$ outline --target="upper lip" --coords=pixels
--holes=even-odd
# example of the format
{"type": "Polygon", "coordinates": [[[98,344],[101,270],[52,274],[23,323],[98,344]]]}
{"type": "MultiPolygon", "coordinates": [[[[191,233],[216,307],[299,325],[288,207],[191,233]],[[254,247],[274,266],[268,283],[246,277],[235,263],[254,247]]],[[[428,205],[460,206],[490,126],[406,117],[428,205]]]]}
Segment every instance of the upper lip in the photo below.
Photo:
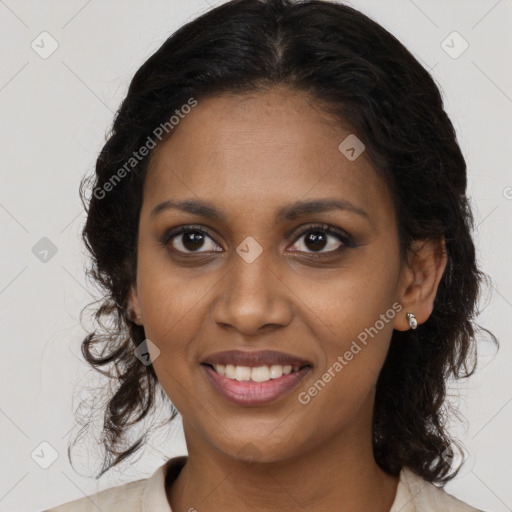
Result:
{"type": "Polygon", "coordinates": [[[297,356],[290,354],[273,350],[253,351],[232,350],[215,353],[208,356],[201,363],[212,365],[230,365],[253,367],[279,365],[285,366],[288,365],[295,367],[300,367],[312,364],[297,356]]]}

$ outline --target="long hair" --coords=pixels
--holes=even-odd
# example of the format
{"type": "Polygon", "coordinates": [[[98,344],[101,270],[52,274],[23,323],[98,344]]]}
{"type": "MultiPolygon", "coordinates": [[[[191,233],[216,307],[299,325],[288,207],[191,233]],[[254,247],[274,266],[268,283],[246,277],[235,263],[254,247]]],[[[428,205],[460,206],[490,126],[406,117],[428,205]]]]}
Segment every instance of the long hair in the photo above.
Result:
{"type": "MultiPolygon", "coordinates": [[[[482,328],[495,340],[493,334],[475,324],[480,287],[487,277],[477,266],[472,236],[473,218],[466,192],[466,163],[457,142],[454,128],[444,109],[441,94],[430,74],[391,33],[362,13],[350,7],[325,1],[259,0],[234,0],[216,7],[178,29],[136,72],[96,163],[95,174],[81,182],[80,193],[88,215],[82,237],[92,259],[88,274],[105,294],[94,315],[100,327],[86,336],[81,346],[86,361],[116,384],[104,408],[102,443],[105,450],[103,467],[97,478],[144,446],[144,434],[126,447],[129,430],[153,411],[157,391],[165,397],[152,365],[142,365],[133,350],[145,340],[144,329],[133,322],[127,308],[128,293],[136,275],[138,226],[144,180],[149,156],[133,161],[134,155],[183,104],[225,92],[237,94],[268,90],[280,84],[309,94],[317,106],[351,128],[365,144],[367,154],[391,191],[397,214],[401,256],[405,259],[413,239],[445,239],[448,259],[430,318],[415,331],[393,332],[389,352],[377,382],[373,421],[373,445],[375,461],[387,472],[396,476],[405,465],[428,481],[444,483],[456,474],[445,455],[452,443],[444,424],[447,379],[471,375],[476,365],[476,331],[482,328]]],[[[169,421],[177,414],[172,406],[169,421]]],[[[161,140],[173,134],[170,129],[161,140]]]]}

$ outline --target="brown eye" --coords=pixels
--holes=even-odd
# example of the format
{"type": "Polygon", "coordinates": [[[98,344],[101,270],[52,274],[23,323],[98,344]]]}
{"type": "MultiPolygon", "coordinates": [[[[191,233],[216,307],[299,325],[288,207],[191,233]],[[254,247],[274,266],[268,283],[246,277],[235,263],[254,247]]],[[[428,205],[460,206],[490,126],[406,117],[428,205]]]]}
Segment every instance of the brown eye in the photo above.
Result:
{"type": "Polygon", "coordinates": [[[294,251],[299,252],[304,252],[313,254],[336,253],[341,251],[347,247],[353,247],[354,245],[350,237],[340,230],[325,224],[311,226],[307,229],[302,231],[297,240],[303,239],[302,243],[294,242],[294,251]]]}
{"type": "Polygon", "coordinates": [[[200,253],[213,251],[215,252],[219,251],[217,244],[204,228],[196,228],[189,226],[183,226],[175,230],[171,231],[165,235],[161,242],[165,246],[171,246],[172,249],[185,254],[190,253],[200,253]]]}

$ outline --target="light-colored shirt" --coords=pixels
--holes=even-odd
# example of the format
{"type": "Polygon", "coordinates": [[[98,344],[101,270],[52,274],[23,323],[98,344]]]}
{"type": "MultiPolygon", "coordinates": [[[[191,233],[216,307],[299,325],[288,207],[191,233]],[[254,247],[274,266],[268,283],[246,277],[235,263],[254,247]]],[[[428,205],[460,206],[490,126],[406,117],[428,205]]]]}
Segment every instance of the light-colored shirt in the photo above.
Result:
{"type": "MultiPolygon", "coordinates": [[[[166,496],[166,477],[168,485],[174,481],[187,460],[187,456],[181,456],[170,459],[156,470],[151,477],[132,482],[102,491],[92,495],[53,508],[44,512],[111,512],[172,512],[166,496]]],[[[434,485],[424,480],[407,468],[403,468],[400,474],[396,495],[390,512],[482,512],[457,499],[434,485]]]]}

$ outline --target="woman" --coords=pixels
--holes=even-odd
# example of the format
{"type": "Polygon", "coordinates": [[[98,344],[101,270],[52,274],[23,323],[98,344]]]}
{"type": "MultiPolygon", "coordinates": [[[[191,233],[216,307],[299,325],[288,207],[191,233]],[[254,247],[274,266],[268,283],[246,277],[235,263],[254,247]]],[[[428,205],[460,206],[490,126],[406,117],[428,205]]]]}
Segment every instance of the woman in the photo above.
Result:
{"type": "Polygon", "coordinates": [[[466,195],[466,166],[438,89],[429,74],[389,32],[353,8],[325,1],[240,0],[224,3],[181,28],[139,69],[119,110],[109,138],[97,160],[96,173],[90,186],[84,239],[93,257],[92,274],[108,293],[96,317],[117,320],[87,336],[81,347],[87,362],[119,383],[106,408],[103,440],[106,452],[102,474],[141,448],[145,437],[129,443],[127,433],[154,409],[158,395],[181,414],[189,456],[169,459],[153,476],[57,507],[52,511],[174,511],[276,510],[404,512],[418,510],[476,511],[441,488],[458,471],[450,465],[454,445],[444,427],[445,382],[450,376],[465,377],[476,334],[476,302],[484,274],[477,268],[471,231],[473,219],[466,195]]]}

